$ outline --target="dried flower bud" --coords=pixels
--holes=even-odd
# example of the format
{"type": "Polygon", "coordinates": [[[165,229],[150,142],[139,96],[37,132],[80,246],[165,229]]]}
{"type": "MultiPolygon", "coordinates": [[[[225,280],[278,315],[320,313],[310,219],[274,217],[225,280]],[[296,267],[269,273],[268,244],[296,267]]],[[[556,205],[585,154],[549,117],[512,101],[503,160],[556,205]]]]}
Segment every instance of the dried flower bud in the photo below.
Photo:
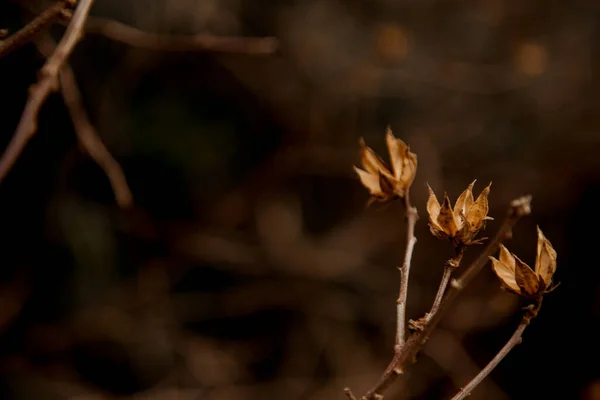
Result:
{"type": "Polygon", "coordinates": [[[493,219],[487,216],[489,210],[488,199],[491,183],[482,191],[475,201],[472,191],[475,181],[473,181],[465,191],[458,198],[453,209],[447,194],[444,195],[444,201],[441,206],[436,196],[429,185],[429,198],[427,204],[427,209],[429,216],[429,223],[430,229],[433,235],[441,239],[450,239],[456,246],[463,245],[468,245],[481,242],[481,239],[474,240],[479,231],[484,228],[486,220],[493,219]]]}
{"type": "Polygon", "coordinates": [[[417,166],[417,157],[415,153],[410,152],[408,145],[401,140],[394,137],[390,128],[388,126],[386,136],[386,140],[391,164],[391,168],[370,148],[366,146],[364,140],[360,138],[362,170],[355,166],[354,168],[362,183],[369,191],[371,195],[377,200],[386,201],[404,197],[415,177],[417,166]]]}
{"type": "Polygon", "coordinates": [[[509,291],[527,298],[538,298],[544,294],[552,290],[552,278],[556,269],[556,264],[557,254],[549,241],[538,227],[537,256],[536,254],[535,270],[533,270],[526,264],[522,262],[519,258],[512,254],[501,244],[499,258],[490,257],[495,272],[501,281],[504,288],[509,291]]]}

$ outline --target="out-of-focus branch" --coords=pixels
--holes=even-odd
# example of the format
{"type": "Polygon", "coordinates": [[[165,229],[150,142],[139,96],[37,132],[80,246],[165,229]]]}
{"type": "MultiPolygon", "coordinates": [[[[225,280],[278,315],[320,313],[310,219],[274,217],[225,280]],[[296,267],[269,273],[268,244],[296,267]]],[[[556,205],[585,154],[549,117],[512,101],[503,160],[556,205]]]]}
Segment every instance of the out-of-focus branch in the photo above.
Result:
{"type": "Polygon", "coordinates": [[[25,26],[5,39],[0,40],[0,59],[13,51],[33,40],[35,36],[48,27],[54,22],[64,16],[65,12],[69,11],[77,2],[76,0],[62,0],[55,3],[36,17],[25,26]]]}
{"type": "Polygon", "coordinates": [[[9,144],[0,158],[0,182],[4,179],[28,142],[36,132],[38,115],[43,104],[51,92],[58,89],[58,76],[60,71],[82,35],[84,25],[94,0],[80,0],[64,35],[58,44],[54,52],[41,69],[39,81],[31,87],[29,97],[18,125],[9,144]]]}
{"type": "MultiPolygon", "coordinates": [[[[64,100],[71,117],[76,135],[81,145],[104,171],[110,181],[116,200],[120,207],[125,208],[129,207],[132,202],[132,194],[126,180],[124,172],[118,163],[112,156],[97,134],[89,119],[81,98],[81,94],[73,71],[69,64],[65,63],[59,75],[61,90],[64,100]]],[[[49,36],[37,41],[38,49],[44,56],[50,57],[57,47],[49,36]]]]}
{"type": "Polygon", "coordinates": [[[120,207],[125,208],[129,207],[132,203],[132,194],[127,182],[125,175],[119,163],[115,160],[99,137],[94,127],[91,123],[82,102],[80,93],[73,70],[67,64],[60,73],[60,81],[62,94],[66,105],[68,109],[79,141],[82,146],[89,154],[92,159],[103,169],[109,180],[111,185],[117,202],[120,207]]]}
{"type": "Polygon", "coordinates": [[[96,17],[88,18],[85,29],[87,33],[102,35],[112,40],[134,47],[158,51],[213,51],[231,53],[258,54],[271,54],[277,50],[278,40],[273,37],[255,37],[221,36],[206,34],[187,35],[173,34],[163,34],[144,31],[114,20],[96,17]]]}

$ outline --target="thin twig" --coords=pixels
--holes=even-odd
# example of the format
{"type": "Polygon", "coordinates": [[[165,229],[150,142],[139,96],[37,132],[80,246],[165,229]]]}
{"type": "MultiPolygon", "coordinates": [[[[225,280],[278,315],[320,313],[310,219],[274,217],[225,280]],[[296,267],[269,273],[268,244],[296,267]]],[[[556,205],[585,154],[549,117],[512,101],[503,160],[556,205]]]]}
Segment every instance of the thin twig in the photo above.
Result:
{"type": "Polygon", "coordinates": [[[501,243],[512,236],[512,229],[521,217],[530,214],[531,196],[526,196],[512,201],[505,219],[496,235],[477,258],[465,271],[458,280],[453,280],[436,313],[424,325],[422,331],[415,332],[395,355],[376,385],[365,394],[361,399],[374,400],[381,397],[387,388],[394,383],[397,378],[409,364],[413,363],[418,352],[427,340],[453,301],[462,290],[482,269],[488,261],[488,257],[494,254],[501,243]]]}
{"type": "Polygon", "coordinates": [[[214,51],[230,53],[257,54],[272,54],[277,50],[278,40],[273,37],[255,37],[221,36],[206,34],[185,35],[179,34],[163,34],[144,31],[111,19],[95,17],[87,19],[85,29],[87,33],[102,35],[112,40],[134,47],[157,51],[214,51]]]}
{"type": "Polygon", "coordinates": [[[447,261],[444,267],[443,277],[442,277],[434,302],[430,311],[427,315],[427,319],[431,319],[437,312],[440,306],[448,284],[451,278],[454,271],[459,267],[466,248],[465,246],[459,246],[456,251],[456,255],[451,259],[447,261]]]}
{"type": "MultiPolygon", "coordinates": [[[[114,159],[101,140],[90,121],[82,101],[80,91],[78,87],[74,72],[68,63],[65,63],[59,75],[62,95],[72,120],[74,129],[80,144],[89,154],[96,163],[103,169],[111,184],[117,202],[121,208],[128,208],[132,203],[132,194],[126,180],[124,172],[116,160],[114,159]]],[[[56,49],[56,45],[50,37],[47,36],[37,41],[38,50],[45,56],[49,58],[56,49]]]]}
{"type": "Polygon", "coordinates": [[[454,400],[461,400],[469,396],[471,393],[507,355],[514,347],[522,342],[522,335],[524,331],[530,323],[532,319],[536,317],[541,307],[542,299],[541,297],[536,304],[527,310],[516,330],[508,341],[492,360],[465,386],[451,399],[454,400]]]}
{"type": "Polygon", "coordinates": [[[127,182],[124,172],[119,164],[112,156],[98,135],[94,127],[91,123],[82,102],[80,93],[73,70],[66,64],[60,73],[60,80],[63,98],[71,116],[76,134],[80,143],[94,161],[103,169],[109,180],[113,190],[118,205],[122,208],[127,208],[131,206],[132,202],[132,194],[127,182]]]}
{"type": "Polygon", "coordinates": [[[5,56],[34,39],[36,35],[51,25],[57,20],[63,17],[65,11],[70,10],[75,3],[73,0],[62,0],[55,3],[36,17],[25,26],[7,38],[0,41],[0,58],[5,56]]]}
{"type": "Polygon", "coordinates": [[[31,87],[29,97],[18,125],[9,144],[0,158],[0,182],[4,179],[30,139],[34,136],[37,129],[37,120],[39,112],[48,95],[53,91],[58,89],[58,74],[81,37],[84,25],[94,0],[80,0],[64,35],[58,44],[55,51],[41,69],[39,81],[31,87]]]}
{"type": "Polygon", "coordinates": [[[403,263],[400,269],[400,284],[399,295],[397,301],[397,328],[396,335],[395,352],[399,352],[405,342],[406,332],[406,308],[410,267],[415,244],[417,240],[414,234],[415,223],[419,219],[417,209],[410,203],[409,193],[407,192],[404,197],[404,202],[407,221],[407,241],[403,263]]]}

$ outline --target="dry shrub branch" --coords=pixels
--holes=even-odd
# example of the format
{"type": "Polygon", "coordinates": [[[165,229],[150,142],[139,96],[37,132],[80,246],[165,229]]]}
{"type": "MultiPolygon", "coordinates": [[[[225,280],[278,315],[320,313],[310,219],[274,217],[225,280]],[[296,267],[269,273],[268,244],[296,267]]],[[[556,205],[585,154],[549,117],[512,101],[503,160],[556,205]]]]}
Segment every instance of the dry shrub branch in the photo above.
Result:
{"type": "Polygon", "coordinates": [[[400,294],[398,302],[396,345],[392,359],[376,384],[363,395],[358,398],[350,388],[345,388],[346,395],[352,400],[382,400],[386,391],[409,366],[416,361],[417,355],[457,296],[491,260],[494,270],[506,291],[519,295],[531,303],[526,307],[522,320],[511,337],[490,363],[454,396],[453,400],[463,399],[471,393],[476,387],[521,340],[524,330],[539,312],[543,296],[556,288],[552,284],[557,255],[550,242],[538,227],[538,237],[535,269],[531,268],[507,250],[503,243],[512,237],[512,230],[520,218],[531,213],[531,196],[525,196],[512,201],[502,224],[495,236],[458,278],[452,280],[452,276],[459,268],[466,249],[487,239],[477,236],[485,227],[489,212],[488,199],[491,189],[491,183],[475,198],[473,194],[474,180],[459,197],[453,207],[446,193],[441,205],[433,191],[429,186],[429,198],[426,205],[431,233],[439,239],[449,241],[456,254],[445,263],[441,281],[430,311],[419,319],[407,321],[412,334],[405,338],[406,315],[405,311],[408,288],[408,273],[415,243],[414,228],[417,217],[417,209],[409,202],[409,192],[416,173],[417,157],[402,140],[396,139],[388,128],[386,141],[390,156],[391,167],[360,140],[362,170],[354,167],[361,182],[368,190],[371,196],[371,202],[377,201],[388,202],[397,199],[403,199],[407,212],[407,246],[401,270],[400,294]],[[499,259],[492,257],[500,249],[499,259]]]}

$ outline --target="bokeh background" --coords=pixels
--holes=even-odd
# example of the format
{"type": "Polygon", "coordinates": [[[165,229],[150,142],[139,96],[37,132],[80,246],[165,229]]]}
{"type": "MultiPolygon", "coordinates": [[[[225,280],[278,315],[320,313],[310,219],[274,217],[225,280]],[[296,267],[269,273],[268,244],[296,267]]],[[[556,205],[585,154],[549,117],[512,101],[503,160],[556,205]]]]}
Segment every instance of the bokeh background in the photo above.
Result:
{"type": "MultiPolygon", "coordinates": [[[[367,194],[353,174],[360,136],[383,154],[386,124],[419,155],[419,170],[411,194],[420,214],[407,313],[416,319],[430,307],[450,246],[431,237],[425,219],[426,183],[454,198],[476,177],[476,194],[491,180],[489,237],[498,228],[510,199],[532,193],[534,213],[520,222],[508,247],[532,266],[535,255],[536,223],[557,248],[559,288],[546,299],[540,315],[527,330],[523,341],[473,394],[472,399],[600,399],[600,270],[597,262],[600,189],[600,4],[594,1],[318,0],[97,0],[91,15],[117,20],[150,32],[276,37],[280,46],[274,54],[251,55],[217,51],[153,51],[134,48],[93,33],[85,37],[71,58],[87,111],[102,140],[122,165],[135,199],[133,208],[119,209],[105,174],[78,145],[69,116],[60,94],[50,96],[40,115],[38,132],[0,187],[0,390],[2,399],[237,399],[344,399],[343,386],[361,394],[376,381],[392,356],[399,263],[404,250],[405,230],[401,204],[366,208],[367,194]]],[[[447,399],[483,367],[511,334],[520,319],[519,300],[502,290],[488,267],[462,295],[418,357],[418,361],[386,399],[447,399]]],[[[17,124],[31,84],[44,60],[31,44],[0,60],[0,146],[6,146],[17,124]]],[[[42,0],[0,1],[0,28],[18,29],[51,3],[42,0]]],[[[50,32],[58,39],[65,29],[57,24],[50,32]]],[[[479,249],[471,248],[464,261],[473,260],[479,249]]]]}

